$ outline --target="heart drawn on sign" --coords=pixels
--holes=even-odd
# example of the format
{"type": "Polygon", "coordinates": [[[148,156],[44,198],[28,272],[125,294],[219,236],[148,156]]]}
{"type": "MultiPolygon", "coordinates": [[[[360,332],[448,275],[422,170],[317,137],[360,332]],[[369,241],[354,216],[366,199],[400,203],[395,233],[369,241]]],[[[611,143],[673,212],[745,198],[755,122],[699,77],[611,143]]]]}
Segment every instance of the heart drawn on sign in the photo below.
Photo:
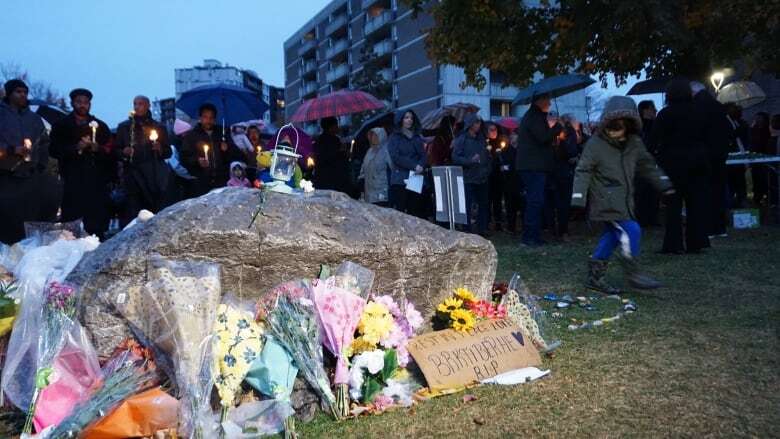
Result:
{"type": "Polygon", "coordinates": [[[520,343],[520,345],[524,346],[524,339],[523,335],[521,331],[517,331],[519,332],[512,332],[513,337],[520,343]]]}

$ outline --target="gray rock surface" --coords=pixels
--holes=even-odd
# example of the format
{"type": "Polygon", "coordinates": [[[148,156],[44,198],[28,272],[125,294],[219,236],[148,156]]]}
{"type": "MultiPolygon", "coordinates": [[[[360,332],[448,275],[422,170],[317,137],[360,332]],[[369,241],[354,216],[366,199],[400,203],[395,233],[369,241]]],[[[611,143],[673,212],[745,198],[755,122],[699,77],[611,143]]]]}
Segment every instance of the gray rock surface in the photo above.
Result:
{"type": "Polygon", "coordinates": [[[489,296],[498,260],[492,243],[474,235],[452,232],[425,221],[388,209],[353,200],[343,194],[330,191],[319,191],[305,195],[268,194],[263,210],[252,227],[248,227],[259,200],[259,191],[242,188],[229,188],[172,205],[150,220],[123,231],[86,255],[68,279],[82,286],[82,322],[91,334],[99,354],[105,355],[130,332],[118,314],[100,298],[130,293],[144,282],[148,255],[158,253],[168,258],[216,261],[222,266],[222,289],[244,299],[256,299],[278,284],[295,278],[316,277],[322,264],[335,266],[348,259],[375,271],[376,276],[373,290],[399,297],[405,294],[425,316],[430,315],[439,301],[457,287],[466,286],[483,298],[489,296]]]}

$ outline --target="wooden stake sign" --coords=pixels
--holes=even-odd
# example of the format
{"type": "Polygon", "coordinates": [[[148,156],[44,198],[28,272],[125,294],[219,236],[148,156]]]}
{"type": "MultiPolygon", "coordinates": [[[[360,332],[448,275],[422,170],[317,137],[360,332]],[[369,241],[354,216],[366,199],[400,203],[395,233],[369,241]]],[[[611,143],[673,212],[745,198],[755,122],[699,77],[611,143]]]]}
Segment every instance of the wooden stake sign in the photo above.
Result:
{"type": "Polygon", "coordinates": [[[408,350],[422,371],[431,390],[441,390],[457,388],[484,380],[508,371],[525,367],[541,365],[541,359],[538,352],[519,326],[507,320],[483,321],[468,332],[460,332],[450,329],[427,333],[409,340],[408,350]]]}

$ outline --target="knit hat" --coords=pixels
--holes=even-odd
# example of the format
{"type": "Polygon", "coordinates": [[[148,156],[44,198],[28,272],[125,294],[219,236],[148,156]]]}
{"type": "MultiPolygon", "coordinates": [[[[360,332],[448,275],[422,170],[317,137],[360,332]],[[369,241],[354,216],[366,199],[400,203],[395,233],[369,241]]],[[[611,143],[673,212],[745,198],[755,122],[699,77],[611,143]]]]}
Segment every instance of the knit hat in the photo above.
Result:
{"type": "Polygon", "coordinates": [[[23,88],[29,91],[29,87],[25,83],[25,82],[19,79],[12,79],[4,83],[5,96],[9,96],[12,92],[18,88],[23,88]]]}
{"type": "Polygon", "coordinates": [[[621,96],[612,96],[606,103],[602,112],[600,123],[602,127],[609,123],[610,121],[623,118],[633,120],[636,124],[637,129],[641,129],[642,125],[641,119],[638,112],[636,104],[632,98],[621,96]]]}
{"type": "Polygon", "coordinates": [[[69,96],[71,100],[75,99],[78,96],[84,96],[88,98],[88,99],[92,101],[93,95],[88,89],[82,88],[76,88],[70,92],[69,96]]]}

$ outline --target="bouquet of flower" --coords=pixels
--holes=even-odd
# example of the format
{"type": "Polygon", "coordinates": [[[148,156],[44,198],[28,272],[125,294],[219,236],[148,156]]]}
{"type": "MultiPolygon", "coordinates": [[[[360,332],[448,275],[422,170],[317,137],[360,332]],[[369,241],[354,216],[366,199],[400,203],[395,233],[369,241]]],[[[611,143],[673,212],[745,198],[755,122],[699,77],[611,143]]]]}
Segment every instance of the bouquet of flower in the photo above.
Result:
{"type": "Polygon", "coordinates": [[[436,313],[433,318],[433,325],[435,330],[451,328],[457,331],[466,332],[472,329],[478,321],[490,319],[492,320],[506,318],[506,309],[501,305],[497,305],[491,301],[477,299],[475,295],[469,290],[465,288],[456,288],[452,296],[446,299],[441,303],[437,307],[436,313]]]}
{"type": "Polygon", "coordinates": [[[296,287],[292,288],[295,292],[292,297],[286,294],[278,294],[275,306],[267,314],[266,321],[268,328],[279,343],[286,348],[294,359],[297,366],[307,380],[318,392],[327,406],[335,416],[335,398],[331,390],[327,375],[323,367],[322,340],[319,323],[314,304],[310,298],[311,294],[309,285],[301,280],[296,287]]]}
{"type": "Polygon", "coordinates": [[[220,403],[222,407],[221,423],[227,419],[228,410],[233,406],[235,396],[252,364],[257,358],[262,348],[262,329],[255,321],[251,312],[243,309],[235,300],[227,299],[217,308],[217,317],[214,327],[215,338],[214,351],[214,362],[212,369],[215,376],[215,382],[220,398],[220,403]]]}
{"type": "MultiPolygon", "coordinates": [[[[10,296],[17,288],[16,281],[10,281],[8,282],[0,280],[0,337],[4,336],[11,331],[18,309],[18,302],[10,296]]],[[[0,367],[2,367],[2,362],[0,362],[0,367]]]]}
{"type": "Polygon", "coordinates": [[[342,288],[329,286],[324,282],[318,282],[313,288],[313,298],[319,321],[324,332],[324,345],[337,359],[334,383],[337,389],[336,402],[336,411],[339,416],[344,417],[349,416],[348,373],[347,354],[346,350],[351,344],[354,338],[354,334],[366,303],[364,299],[342,288]]]}
{"type": "Polygon", "coordinates": [[[49,384],[50,376],[53,372],[52,364],[65,342],[63,335],[69,332],[74,322],[72,318],[76,310],[76,297],[75,290],[72,286],[55,282],[50,282],[46,291],[42,312],[42,320],[43,326],[39,332],[37,352],[37,360],[34,392],[23,429],[23,433],[31,433],[36,406],[41,391],[49,384]]]}
{"type": "Polygon", "coordinates": [[[355,400],[359,400],[364,404],[372,404],[376,398],[394,375],[398,369],[398,364],[395,350],[391,349],[383,350],[378,349],[361,353],[353,358],[353,364],[349,375],[350,396],[355,400]]]}
{"type": "Polygon", "coordinates": [[[374,302],[384,305],[389,311],[393,317],[394,323],[389,334],[380,341],[380,345],[386,348],[393,348],[396,352],[399,366],[404,367],[408,364],[410,358],[407,348],[408,340],[414,336],[415,332],[419,329],[423,322],[423,318],[411,302],[404,298],[400,301],[400,305],[389,295],[374,297],[374,302]]]}
{"type": "Polygon", "coordinates": [[[352,343],[348,352],[348,356],[358,355],[364,352],[376,350],[381,341],[388,339],[395,325],[393,316],[388,308],[385,304],[372,300],[367,303],[364,309],[357,326],[357,331],[358,335],[352,343]]]}

